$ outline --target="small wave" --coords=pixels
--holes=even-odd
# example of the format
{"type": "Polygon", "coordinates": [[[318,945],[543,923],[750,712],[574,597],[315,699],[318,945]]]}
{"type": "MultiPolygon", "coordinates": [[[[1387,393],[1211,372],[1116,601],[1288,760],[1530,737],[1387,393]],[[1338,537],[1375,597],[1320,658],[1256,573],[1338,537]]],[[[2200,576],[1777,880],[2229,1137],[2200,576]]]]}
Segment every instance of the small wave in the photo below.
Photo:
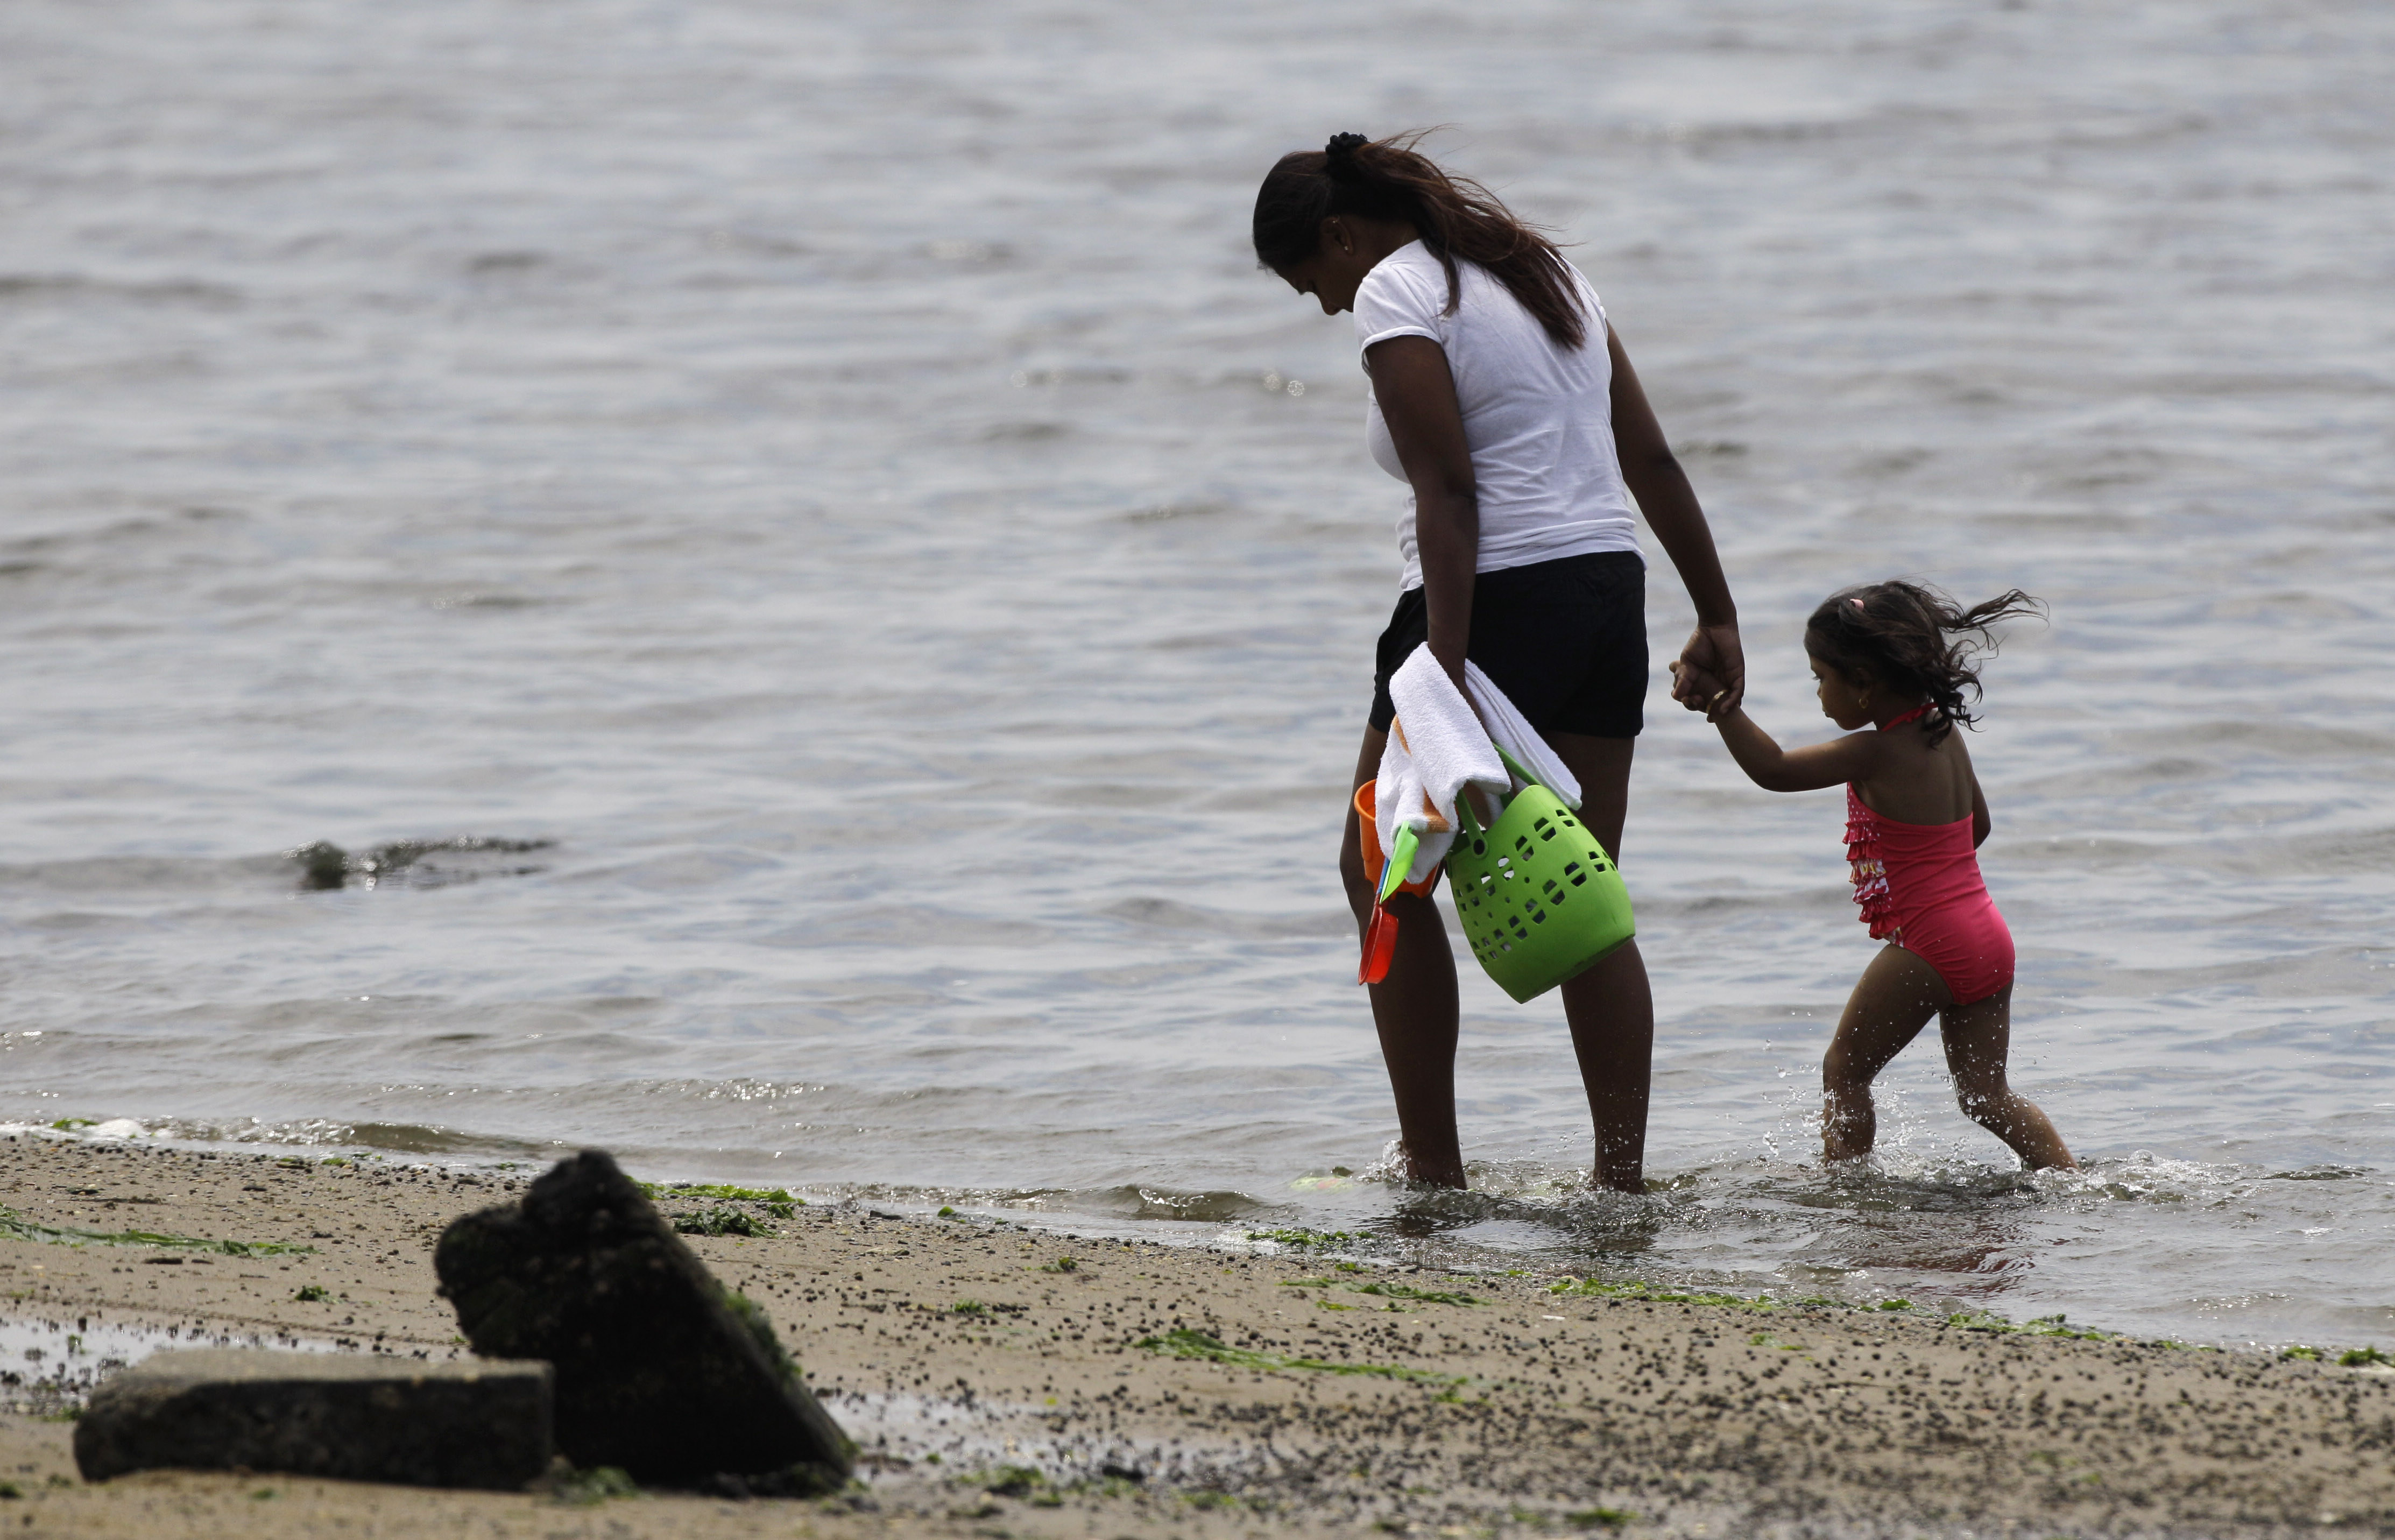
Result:
{"type": "Polygon", "coordinates": [[[405,1154],[477,1158],[537,1159],[558,1153],[552,1147],[507,1136],[457,1130],[436,1125],[309,1119],[277,1122],[248,1120],[228,1122],[176,1118],[156,1119],[66,1117],[47,1122],[0,1122],[0,1134],[24,1134],[102,1141],[141,1139],[192,1146],[229,1145],[388,1151],[405,1154]]]}
{"type": "Polygon", "coordinates": [[[498,1135],[471,1134],[431,1125],[368,1122],[350,1125],[341,1143],[409,1154],[438,1155],[536,1157],[555,1153],[549,1147],[498,1135]]]}
{"type": "Polygon", "coordinates": [[[1096,1188],[1041,1188],[999,1189],[875,1184],[817,1189],[831,1197],[933,1210],[946,1207],[1026,1211],[1052,1221],[1067,1221],[1078,1215],[1095,1221],[1174,1221],[1205,1224],[1259,1221],[1287,1215],[1289,1210],[1232,1190],[1187,1191],[1144,1184],[1129,1183],[1096,1188]]]}
{"type": "Polygon", "coordinates": [[[194,304],[214,310],[238,306],[245,299],[241,291],[224,285],[193,280],[169,280],[149,283],[111,282],[72,274],[0,274],[0,301],[21,299],[45,301],[72,297],[121,300],[145,304],[194,304]]]}

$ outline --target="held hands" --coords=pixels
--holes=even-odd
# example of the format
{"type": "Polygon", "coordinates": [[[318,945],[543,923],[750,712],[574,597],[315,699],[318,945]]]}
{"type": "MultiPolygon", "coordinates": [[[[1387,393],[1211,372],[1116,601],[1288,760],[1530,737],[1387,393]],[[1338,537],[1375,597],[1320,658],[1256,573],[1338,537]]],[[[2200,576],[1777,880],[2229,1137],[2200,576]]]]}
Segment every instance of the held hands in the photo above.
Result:
{"type": "Polygon", "coordinates": [[[1672,696],[1687,710],[1703,712],[1709,722],[1718,723],[1739,709],[1743,697],[1744,673],[1742,650],[1736,624],[1698,625],[1678,658],[1669,666],[1674,678],[1672,696]]]}
{"type": "Polygon", "coordinates": [[[1709,722],[1714,720],[1711,704],[1724,694],[1724,688],[1713,675],[1676,659],[1667,665],[1674,681],[1672,692],[1674,698],[1682,702],[1686,710],[1705,711],[1709,722]]]}

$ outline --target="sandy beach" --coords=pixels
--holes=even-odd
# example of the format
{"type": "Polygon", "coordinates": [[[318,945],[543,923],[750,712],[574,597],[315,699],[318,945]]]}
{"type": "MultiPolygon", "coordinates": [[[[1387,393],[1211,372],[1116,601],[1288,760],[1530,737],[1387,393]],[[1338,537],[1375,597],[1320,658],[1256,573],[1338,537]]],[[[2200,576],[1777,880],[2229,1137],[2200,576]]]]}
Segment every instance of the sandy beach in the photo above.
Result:
{"type": "MultiPolygon", "coordinates": [[[[46,1535],[672,1535],[1442,1533],[1706,1535],[2265,1534],[2308,1531],[2395,1533],[2395,1373],[2379,1366],[1970,1328],[1916,1312],[1735,1306],[1584,1291],[1552,1277],[1440,1275],[1336,1261],[1335,1241],[1254,1256],[1072,1238],[973,1216],[919,1219],[853,1206],[768,1205],[666,1191],[668,1213],[736,1212],[771,1235],[691,1238],[720,1278],[764,1304],[815,1388],[866,1449],[864,1480],[846,1496],[803,1502],[655,1493],[451,1494],[258,1476],[149,1473],[94,1487],[75,1479],[61,1398],[33,1384],[56,1357],[27,1364],[0,1404],[0,1530],[46,1535]]],[[[248,1341],[442,1358],[463,1352],[429,1259],[447,1219],[509,1198],[509,1180],[428,1169],[16,1138],[0,1143],[0,1201],[18,1220],[0,1255],[6,1321],[75,1331],[88,1358],[123,1340],[248,1341]],[[233,1247],[73,1241],[130,1231],[233,1247]]]]}

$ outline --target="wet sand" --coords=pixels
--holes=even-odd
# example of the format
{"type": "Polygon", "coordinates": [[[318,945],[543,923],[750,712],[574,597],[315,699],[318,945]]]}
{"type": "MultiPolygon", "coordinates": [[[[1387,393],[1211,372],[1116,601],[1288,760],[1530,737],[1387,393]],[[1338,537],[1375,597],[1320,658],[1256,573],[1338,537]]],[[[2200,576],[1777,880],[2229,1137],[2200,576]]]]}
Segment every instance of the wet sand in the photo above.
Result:
{"type": "MultiPolygon", "coordinates": [[[[861,1484],[845,1497],[802,1502],[655,1493],[576,1502],[575,1493],[452,1494],[259,1476],[150,1473],[92,1487],[76,1480],[57,1395],[18,1385],[0,1391],[0,1533],[73,1536],[280,1535],[1179,1535],[1392,1533],[1690,1536],[2395,1533],[2395,1371],[2243,1353],[1971,1330],[1917,1315],[1799,1308],[1768,1310],[1552,1291],[1553,1279],[1411,1273],[1300,1253],[1256,1258],[1066,1237],[968,1217],[936,1220],[806,1205],[788,1215],[666,1195],[668,1213],[731,1206],[773,1228],[774,1236],[691,1238],[723,1281],[763,1304],[819,1393],[867,1449],[861,1484]]],[[[443,1358],[463,1351],[430,1267],[432,1243],[452,1216],[512,1196],[508,1181],[370,1163],[346,1166],[21,1137],[0,1141],[0,1206],[40,1227],[311,1246],[304,1254],[232,1255],[178,1246],[0,1240],[0,1320],[58,1322],[94,1344],[226,1338],[443,1358]]],[[[6,1365],[25,1381],[58,1361],[6,1365]]]]}

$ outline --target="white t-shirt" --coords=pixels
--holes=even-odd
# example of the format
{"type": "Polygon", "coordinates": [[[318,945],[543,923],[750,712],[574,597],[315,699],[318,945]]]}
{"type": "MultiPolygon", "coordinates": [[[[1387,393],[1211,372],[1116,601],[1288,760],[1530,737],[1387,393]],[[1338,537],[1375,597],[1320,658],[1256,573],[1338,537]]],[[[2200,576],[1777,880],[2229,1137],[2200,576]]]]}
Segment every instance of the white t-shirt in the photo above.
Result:
{"type": "MultiPolygon", "coordinates": [[[[1458,259],[1460,306],[1446,315],[1449,282],[1439,259],[1418,240],[1387,256],[1365,276],[1353,306],[1360,350],[1392,338],[1421,335],[1443,346],[1455,383],[1476,483],[1479,522],[1478,571],[1487,572],[1594,551],[1639,551],[1631,499],[1621,475],[1610,418],[1610,370],[1605,316],[1596,294],[1576,269],[1566,266],[1587,315],[1587,341],[1579,349],[1563,348],[1500,281],[1476,264],[1458,259]]],[[[1401,481],[1406,479],[1379,403],[1368,399],[1368,445],[1376,463],[1401,481]]],[[[1407,590],[1422,584],[1412,498],[1396,524],[1407,590]]]]}

